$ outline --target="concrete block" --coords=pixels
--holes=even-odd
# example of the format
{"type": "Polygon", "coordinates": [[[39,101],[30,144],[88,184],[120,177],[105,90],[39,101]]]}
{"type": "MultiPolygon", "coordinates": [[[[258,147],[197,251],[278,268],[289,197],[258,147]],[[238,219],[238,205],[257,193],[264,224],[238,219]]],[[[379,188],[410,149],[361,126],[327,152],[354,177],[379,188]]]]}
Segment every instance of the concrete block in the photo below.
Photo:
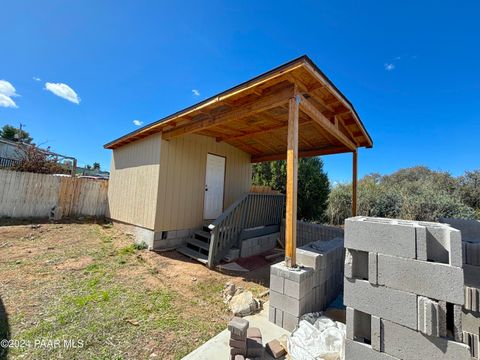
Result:
{"type": "Polygon", "coordinates": [[[480,313],[470,312],[472,311],[463,310],[462,315],[462,330],[471,333],[480,335],[480,313]]]}
{"type": "Polygon", "coordinates": [[[442,224],[430,222],[417,222],[418,227],[416,230],[417,254],[417,260],[438,262],[458,267],[460,267],[463,261],[462,252],[461,232],[445,224],[442,224]]]}
{"type": "Polygon", "coordinates": [[[270,293],[270,304],[276,308],[289,313],[293,315],[298,317],[306,313],[311,311],[312,301],[312,294],[310,291],[303,299],[296,299],[283,294],[281,294],[271,290],[270,293]]]}
{"type": "Polygon", "coordinates": [[[433,359],[438,360],[454,360],[469,359],[470,353],[469,347],[465,344],[438,337],[433,337],[424,335],[420,337],[418,332],[384,319],[382,319],[383,331],[383,348],[386,353],[400,359],[419,360],[433,359]]]}
{"type": "Polygon", "coordinates": [[[416,259],[416,227],[418,227],[415,222],[402,222],[401,225],[399,220],[364,217],[353,217],[345,220],[345,247],[350,249],[387,254],[413,259],[416,259]]]}
{"type": "Polygon", "coordinates": [[[276,309],[275,312],[275,324],[281,327],[283,327],[283,318],[284,312],[282,310],[278,309],[276,309]]]}
{"type": "Polygon", "coordinates": [[[287,330],[288,331],[293,332],[297,326],[299,321],[299,317],[298,317],[286,312],[284,312],[283,323],[283,328],[287,330]]]}
{"type": "Polygon", "coordinates": [[[402,258],[380,254],[378,254],[378,284],[391,288],[411,292],[431,298],[445,301],[457,304],[464,304],[464,298],[463,283],[464,281],[462,268],[454,267],[449,265],[402,258]],[[428,279],[428,281],[419,281],[419,279],[428,279]]]}
{"type": "Polygon", "coordinates": [[[465,309],[471,311],[480,312],[480,289],[465,286],[465,303],[464,305],[465,309]]]}
{"type": "Polygon", "coordinates": [[[442,337],[446,337],[447,335],[447,303],[444,301],[440,301],[438,302],[439,308],[439,321],[438,319],[439,325],[439,336],[442,337]]]}
{"type": "Polygon", "coordinates": [[[389,320],[416,330],[417,328],[417,297],[415,294],[385,287],[372,285],[366,280],[346,280],[344,284],[344,305],[378,317],[389,320]]]}
{"type": "Polygon", "coordinates": [[[376,285],[378,284],[378,258],[376,253],[370,252],[372,253],[368,253],[368,279],[371,284],[376,285]]]}
{"type": "Polygon", "coordinates": [[[285,262],[283,261],[278,263],[271,266],[270,269],[270,275],[271,274],[287,279],[298,282],[302,282],[307,278],[314,275],[313,269],[309,268],[294,268],[294,269],[286,267],[285,262]]]}
{"type": "Polygon", "coordinates": [[[277,339],[274,339],[266,344],[266,349],[269,354],[275,359],[277,359],[287,354],[285,350],[277,339]]]}
{"type": "Polygon", "coordinates": [[[247,349],[246,343],[246,339],[241,340],[237,340],[231,339],[229,341],[229,346],[234,348],[241,349],[245,352],[246,352],[246,347],[247,349]]]}
{"type": "Polygon", "coordinates": [[[423,296],[418,296],[418,330],[424,334],[431,336],[440,336],[440,308],[439,303],[423,296]]]}
{"type": "Polygon", "coordinates": [[[476,266],[480,266],[480,243],[473,243],[465,242],[463,243],[464,247],[464,256],[465,264],[473,265],[476,266]]]}
{"type": "Polygon", "coordinates": [[[317,270],[325,268],[329,259],[336,256],[334,255],[338,250],[343,249],[343,238],[337,238],[332,240],[322,241],[316,241],[303,246],[298,249],[296,254],[297,258],[297,263],[306,267],[309,267],[317,270]]]}
{"type": "Polygon", "coordinates": [[[471,287],[476,288],[480,288],[480,266],[475,266],[467,264],[464,264],[463,266],[465,282],[465,285],[471,287]]]}
{"type": "Polygon", "coordinates": [[[228,323],[228,330],[233,334],[239,337],[246,337],[247,330],[249,326],[249,322],[243,318],[235,317],[228,323]]]}
{"type": "Polygon", "coordinates": [[[452,227],[461,231],[463,241],[480,243],[480,221],[476,220],[463,219],[441,218],[438,220],[443,223],[449,224],[452,227]]]}
{"type": "Polygon", "coordinates": [[[480,358],[479,353],[479,347],[480,345],[479,340],[479,336],[478,334],[474,334],[464,331],[463,334],[463,342],[470,347],[470,354],[473,359],[478,359],[480,358]]]}
{"type": "Polygon", "coordinates": [[[352,340],[354,340],[354,325],[355,313],[355,309],[354,309],[350,307],[346,307],[346,338],[352,340]]]}
{"type": "MultiPolygon", "coordinates": [[[[452,309],[453,307],[453,329],[452,328],[454,339],[458,342],[463,342],[462,323],[463,314],[462,311],[462,305],[459,305],[453,304],[452,309]]],[[[447,306],[447,314],[448,314],[449,309],[448,305],[452,306],[449,303],[447,306]]]]}
{"type": "Polygon", "coordinates": [[[285,279],[282,277],[275,275],[271,274],[270,277],[270,289],[279,293],[284,293],[284,287],[285,279]]]}
{"type": "Polygon", "coordinates": [[[350,339],[346,339],[345,348],[345,360],[396,360],[398,359],[383,352],[374,351],[370,345],[356,342],[350,339]]]}
{"type": "Polygon", "coordinates": [[[269,304],[269,320],[270,322],[275,323],[275,308],[269,304]]]}
{"type": "Polygon", "coordinates": [[[381,320],[379,317],[375,316],[371,316],[371,345],[374,350],[379,351],[379,352],[383,350],[381,345],[382,333],[381,324],[381,320]]]}
{"type": "Polygon", "coordinates": [[[292,297],[296,299],[301,299],[307,296],[311,296],[309,294],[313,287],[314,283],[313,281],[315,277],[311,276],[302,281],[303,282],[298,282],[287,279],[284,280],[284,294],[288,296],[292,297]]]}
{"type": "Polygon", "coordinates": [[[350,249],[345,249],[345,253],[344,272],[344,276],[347,278],[352,279],[353,277],[353,258],[352,251],[348,250],[350,249]]]}

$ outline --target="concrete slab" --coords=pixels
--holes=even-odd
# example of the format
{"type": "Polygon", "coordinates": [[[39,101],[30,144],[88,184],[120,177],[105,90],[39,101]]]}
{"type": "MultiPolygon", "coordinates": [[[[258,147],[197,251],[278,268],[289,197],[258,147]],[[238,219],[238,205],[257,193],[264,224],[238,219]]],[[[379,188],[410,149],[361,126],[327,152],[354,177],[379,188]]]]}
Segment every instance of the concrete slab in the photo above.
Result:
{"type": "MultiPolygon", "coordinates": [[[[184,357],[185,360],[224,360],[230,358],[230,349],[229,345],[230,333],[226,328],[224,330],[184,357]]],[[[258,314],[245,317],[243,318],[250,322],[250,327],[258,327],[262,333],[263,345],[274,339],[278,339],[283,335],[290,335],[290,332],[270,322],[268,318],[268,313],[269,305],[268,302],[264,304],[264,310],[258,314]]],[[[273,359],[270,354],[265,352],[264,359],[269,360],[273,359]]]]}

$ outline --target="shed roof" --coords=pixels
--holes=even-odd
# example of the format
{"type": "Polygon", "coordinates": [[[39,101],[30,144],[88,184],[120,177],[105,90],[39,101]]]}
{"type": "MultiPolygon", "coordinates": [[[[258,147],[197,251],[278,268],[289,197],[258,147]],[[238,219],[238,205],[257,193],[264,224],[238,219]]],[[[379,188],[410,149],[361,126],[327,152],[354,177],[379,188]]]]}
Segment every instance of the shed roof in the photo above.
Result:
{"type": "Polygon", "coordinates": [[[187,134],[194,133],[214,137],[219,141],[224,141],[252,155],[252,162],[281,159],[286,157],[286,148],[288,109],[288,100],[295,96],[300,104],[299,125],[299,156],[311,156],[354,151],[357,147],[373,147],[373,142],[353,106],[348,100],[311,60],[308,56],[304,55],[221,93],[125,135],[104,145],[108,149],[114,149],[152,134],[162,132],[162,137],[167,140],[187,134]]]}

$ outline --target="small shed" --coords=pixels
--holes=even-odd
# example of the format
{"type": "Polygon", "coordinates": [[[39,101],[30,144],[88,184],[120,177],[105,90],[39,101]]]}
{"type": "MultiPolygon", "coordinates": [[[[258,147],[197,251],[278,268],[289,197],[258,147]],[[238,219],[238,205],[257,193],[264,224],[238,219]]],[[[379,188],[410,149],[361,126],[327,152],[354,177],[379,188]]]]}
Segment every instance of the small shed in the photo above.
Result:
{"type": "Polygon", "coordinates": [[[356,208],[356,178],[357,148],[372,147],[373,143],[353,106],[346,98],[307,56],[302,56],[199,103],[148,125],[108,143],[104,147],[113,151],[109,189],[109,217],[116,221],[134,226],[135,232],[151,248],[162,248],[188,245],[185,252],[212,266],[219,262],[231,248],[237,246],[247,229],[262,227],[276,229],[285,214],[287,255],[288,263],[295,264],[297,161],[299,157],[309,157],[349,152],[353,154],[353,213],[356,208]],[[249,194],[251,186],[251,163],[287,159],[287,185],[286,204],[283,194],[249,194]]]}

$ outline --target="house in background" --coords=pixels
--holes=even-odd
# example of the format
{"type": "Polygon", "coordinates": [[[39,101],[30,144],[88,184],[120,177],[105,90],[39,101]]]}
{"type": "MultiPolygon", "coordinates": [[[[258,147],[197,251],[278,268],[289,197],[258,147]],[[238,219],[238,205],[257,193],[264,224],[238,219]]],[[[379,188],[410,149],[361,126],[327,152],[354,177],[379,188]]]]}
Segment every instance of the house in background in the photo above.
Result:
{"type": "Polygon", "coordinates": [[[21,154],[18,149],[18,142],[13,141],[5,139],[0,137],[0,168],[8,167],[14,165],[17,161],[21,159],[21,154]]]}
{"type": "Polygon", "coordinates": [[[356,177],[357,147],[372,147],[372,141],[352,105],[306,55],[290,62],[201,102],[108,143],[104,147],[112,150],[109,190],[109,217],[115,221],[133,226],[138,240],[143,241],[152,249],[176,247],[186,255],[213,266],[232,250],[240,249],[244,240],[277,232],[285,212],[286,230],[287,254],[291,252],[290,241],[295,240],[297,164],[298,157],[307,157],[349,152],[353,153],[354,182],[352,202],[356,203],[356,177]],[[251,163],[287,159],[287,204],[282,194],[251,194],[251,163]]]}

